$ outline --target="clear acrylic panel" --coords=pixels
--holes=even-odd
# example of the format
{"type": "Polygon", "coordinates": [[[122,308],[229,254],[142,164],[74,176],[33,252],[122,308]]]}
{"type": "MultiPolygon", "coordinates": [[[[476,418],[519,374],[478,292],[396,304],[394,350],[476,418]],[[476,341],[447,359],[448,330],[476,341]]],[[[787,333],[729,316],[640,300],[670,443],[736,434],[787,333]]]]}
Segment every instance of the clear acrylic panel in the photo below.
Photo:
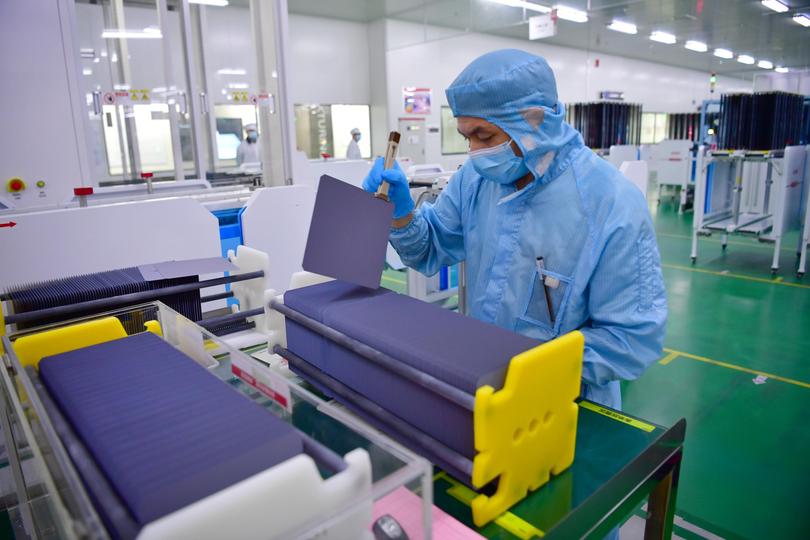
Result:
{"type": "MultiPolygon", "coordinates": [[[[3,405],[8,414],[0,414],[0,419],[10,418],[14,426],[2,430],[6,440],[6,448],[18,448],[25,457],[23,489],[14,481],[14,494],[7,478],[0,474],[0,486],[7,497],[9,514],[15,516],[15,524],[25,531],[37,530],[41,537],[70,538],[69,530],[84,532],[80,536],[103,538],[108,536],[82,483],[48,417],[28,374],[13,351],[13,342],[25,335],[106,317],[117,317],[129,334],[141,332],[146,321],[157,321],[163,338],[244,396],[295,427],[299,431],[339,457],[359,448],[368,453],[371,466],[371,493],[359,490],[313,519],[304,519],[293,525],[285,534],[285,538],[311,537],[344,522],[348,516],[402,488],[408,488],[419,500],[420,514],[414,517],[419,529],[407,531],[414,535],[430,527],[430,509],[432,502],[432,477],[429,463],[383,435],[340,407],[326,401],[265,365],[232,348],[215,336],[158,301],[27,330],[3,338],[8,369],[1,369],[3,405]]],[[[319,466],[323,479],[344,473],[331,473],[319,466]]]]}
{"type": "Polygon", "coordinates": [[[307,157],[311,159],[319,159],[324,155],[340,159],[345,159],[348,145],[351,139],[351,130],[355,128],[359,129],[361,133],[361,139],[358,144],[363,158],[371,158],[370,106],[366,105],[320,104],[300,104],[294,106],[296,137],[297,148],[306,153],[307,157]]]}
{"type": "Polygon", "coordinates": [[[90,120],[88,138],[95,182],[100,186],[141,181],[141,173],[153,173],[156,179],[179,179],[196,176],[191,120],[189,112],[189,91],[179,2],[166,2],[165,20],[161,21],[159,3],[153,0],[119,1],[101,0],[97,2],[76,2],[77,36],[85,107],[90,120]],[[175,152],[180,152],[179,174],[176,173],[175,152]]]}

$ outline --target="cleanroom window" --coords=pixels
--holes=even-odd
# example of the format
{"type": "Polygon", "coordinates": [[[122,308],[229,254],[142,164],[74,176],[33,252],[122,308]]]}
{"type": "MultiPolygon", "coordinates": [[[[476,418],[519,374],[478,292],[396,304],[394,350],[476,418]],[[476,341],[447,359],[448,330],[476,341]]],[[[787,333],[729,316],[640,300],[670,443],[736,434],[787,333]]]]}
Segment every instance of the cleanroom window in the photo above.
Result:
{"type": "Polygon", "coordinates": [[[370,108],[368,105],[322,104],[299,104],[294,107],[297,148],[305,153],[311,159],[320,159],[322,154],[327,154],[332,157],[341,159],[346,157],[347,149],[352,137],[351,130],[355,128],[359,129],[361,133],[361,138],[358,144],[363,158],[371,158],[370,108]]]}
{"type": "Polygon", "coordinates": [[[450,107],[444,106],[441,109],[441,149],[443,155],[464,154],[468,152],[468,144],[464,137],[457,132],[457,120],[453,115],[450,107]]]}

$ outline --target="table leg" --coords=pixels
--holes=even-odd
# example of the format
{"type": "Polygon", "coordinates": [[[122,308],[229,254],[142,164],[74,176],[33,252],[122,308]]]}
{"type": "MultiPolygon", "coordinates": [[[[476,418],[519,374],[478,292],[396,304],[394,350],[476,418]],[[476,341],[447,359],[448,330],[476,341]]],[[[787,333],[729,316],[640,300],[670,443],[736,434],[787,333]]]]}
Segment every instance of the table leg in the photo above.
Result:
{"type": "Polygon", "coordinates": [[[649,540],[670,539],[672,534],[678,480],[680,464],[680,455],[671,469],[661,480],[650,494],[648,505],[648,517],[646,521],[644,539],[649,540]]]}

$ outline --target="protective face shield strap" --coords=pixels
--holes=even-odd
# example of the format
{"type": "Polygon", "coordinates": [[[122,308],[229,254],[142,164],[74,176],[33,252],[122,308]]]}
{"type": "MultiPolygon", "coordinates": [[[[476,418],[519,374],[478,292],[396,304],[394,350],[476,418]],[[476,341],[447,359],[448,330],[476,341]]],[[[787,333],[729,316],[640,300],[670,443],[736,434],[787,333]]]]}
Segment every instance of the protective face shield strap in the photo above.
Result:
{"type": "Polygon", "coordinates": [[[515,154],[511,146],[512,139],[499,145],[470,152],[469,156],[476,171],[485,179],[502,184],[511,184],[526,175],[529,171],[521,157],[515,154]]]}

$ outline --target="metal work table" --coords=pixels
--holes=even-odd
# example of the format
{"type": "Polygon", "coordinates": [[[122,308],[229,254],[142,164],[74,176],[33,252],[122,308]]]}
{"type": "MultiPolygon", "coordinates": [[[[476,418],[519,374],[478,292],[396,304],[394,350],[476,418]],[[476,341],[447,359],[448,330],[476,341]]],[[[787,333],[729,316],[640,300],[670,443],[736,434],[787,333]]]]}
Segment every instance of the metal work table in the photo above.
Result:
{"type": "MultiPolygon", "coordinates": [[[[469,502],[476,493],[437,468],[433,488],[434,504],[483,536],[494,539],[531,538],[541,536],[545,539],[603,538],[648,497],[648,518],[645,531],[645,539],[667,538],[671,537],[686,424],[683,418],[671,428],[665,428],[587,401],[581,401],[578,422],[576,454],[573,465],[516,505],[508,512],[481,529],[473,525],[469,502]]],[[[337,423],[332,433],[323,433],[322,429],[333,429],[321,423],[311,435],[345,443],[345,452],[363,445],[355,436],[341,432],[337,423]]],[[[253,352],[254,357],[263,362],[270,360],[267,350],[253,352]]],[[[299,418],[295,423],[300,428],[305,422],[299,418]]]]}

